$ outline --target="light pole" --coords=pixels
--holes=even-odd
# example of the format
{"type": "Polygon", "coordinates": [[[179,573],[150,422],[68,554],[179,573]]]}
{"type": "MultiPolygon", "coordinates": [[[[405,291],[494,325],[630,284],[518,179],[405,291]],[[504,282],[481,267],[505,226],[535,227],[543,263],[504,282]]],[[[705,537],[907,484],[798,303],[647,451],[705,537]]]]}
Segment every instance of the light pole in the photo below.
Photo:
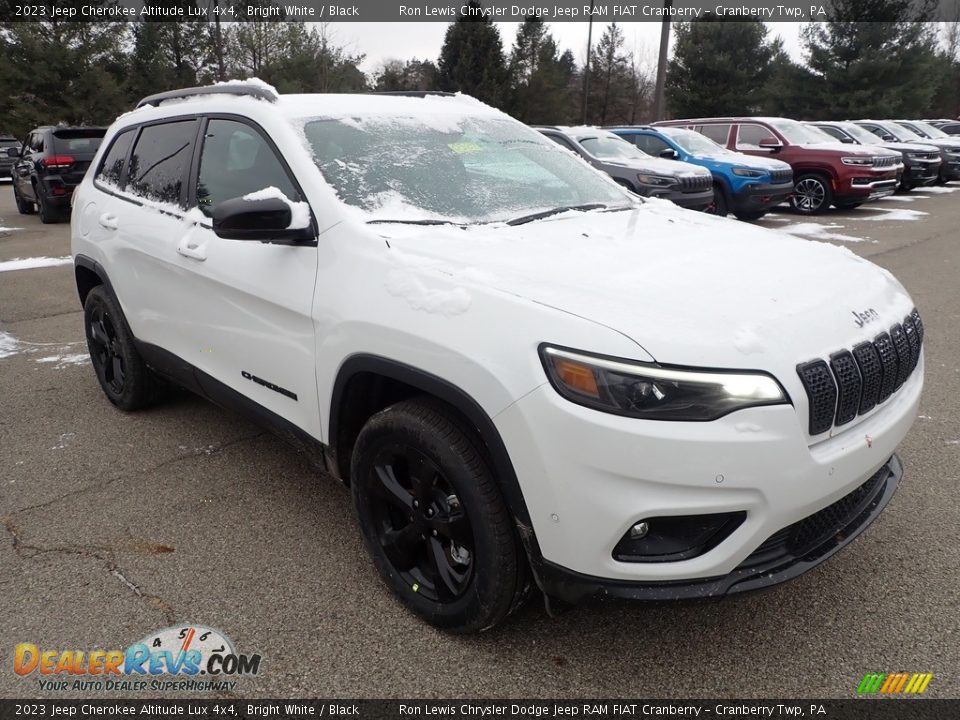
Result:
{"type": "Polygon", "coordinates": [[[654,120],[663,120],[665,115],[665,81],[667,58],[671,25],[671,16],[669,12],[672,7],[672,0],[664,0],[664,13],[662,22],[654,101],[654,120]]]}
{"type": "Polygon", "coordinates": [[[588,36],[587,51],[584,74],[581,123],[585,125],[587,122],[588,102],[588,98],[590,79],[590,66],[592,39],[592,20],[595,0],[591,0],[590,11],[590,15],[588,21],[588,36]]]}

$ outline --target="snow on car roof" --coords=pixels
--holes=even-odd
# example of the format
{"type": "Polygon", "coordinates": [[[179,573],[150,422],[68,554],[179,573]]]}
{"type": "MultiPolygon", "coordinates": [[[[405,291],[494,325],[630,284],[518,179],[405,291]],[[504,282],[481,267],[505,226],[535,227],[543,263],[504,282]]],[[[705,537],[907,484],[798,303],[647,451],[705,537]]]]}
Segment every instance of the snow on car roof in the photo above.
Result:
{"type": "Polygon", "coordinates": [[[452,95],[430,95],[418,96],[375,94],[290,94],[279,96],[276,106],[285,114],[294,117],[322,116],[326,117],[379,116],[401,115],[415,117],[427,117],[441,115],[506,117],[502,112],[470,96],[460,94],[452,95]]]}

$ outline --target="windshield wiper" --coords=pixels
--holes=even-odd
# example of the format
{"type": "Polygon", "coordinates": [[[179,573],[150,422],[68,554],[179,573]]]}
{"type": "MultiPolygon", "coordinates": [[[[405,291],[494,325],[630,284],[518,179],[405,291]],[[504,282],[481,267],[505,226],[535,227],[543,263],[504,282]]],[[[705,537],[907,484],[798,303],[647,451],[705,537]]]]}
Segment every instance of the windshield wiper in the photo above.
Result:
{"type": "Polygon", "coordinates": [[[367,222],[367,224],[401,224],[424,225],[462,225],[463,223],[456,222],[448,220],[428,219],[375,219],[367,222]]]}
{"type": "Polygon", "coordinates": [[[592,203],[588,204],[561,206],[551,209],[518,217],[507,221],[506,224],[512,226],[520,225],[555,215],[570,211],[585,211],[601,209],[607,209],[606,205],[602,203],[592,203]]]}

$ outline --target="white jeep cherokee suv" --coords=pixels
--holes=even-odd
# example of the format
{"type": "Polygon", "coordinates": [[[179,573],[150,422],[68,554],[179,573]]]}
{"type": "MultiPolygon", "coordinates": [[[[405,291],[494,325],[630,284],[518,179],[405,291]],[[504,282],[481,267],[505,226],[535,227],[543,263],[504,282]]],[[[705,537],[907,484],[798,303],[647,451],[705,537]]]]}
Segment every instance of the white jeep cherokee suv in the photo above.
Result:
{"type": "Polygon", "coordinates": [[[535,583],[551,601],[569,604],[597,593],[649,600],[722,595],[779,583],[812,568],[857,536],[886,507],[903,473],[894,451],[915,418],[922,387],[923,325],[906,291],[889,273],[843,249],[639,199],[535,131],[468,97],[428,93],[392,95],[279,95],[263,84],[248,81],[150,96],[113,124],[73,203],[72,246],[89,347],[98,379],[110,402],[127,411],[155,402],[167,382],[181,385],[221,405],[244,411],[305,447],[318,450],[327,470],[350,484],[364,540],[384,581],[414,611],[435,625],[463,632],[490,628],[517,607],[535,583]]]}

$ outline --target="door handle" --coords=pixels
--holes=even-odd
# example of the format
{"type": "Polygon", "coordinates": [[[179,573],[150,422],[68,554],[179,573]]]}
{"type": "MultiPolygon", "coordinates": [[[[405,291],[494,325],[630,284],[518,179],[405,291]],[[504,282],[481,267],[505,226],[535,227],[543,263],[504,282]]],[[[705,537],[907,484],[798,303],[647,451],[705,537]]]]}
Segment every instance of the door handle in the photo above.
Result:
{"type": "Polygon", "coordinates": [[[192,240],[186,236],[179,244],[176,251],[183,256],[200,261],[206,260],[205,245],[199,244],[196,240],[192,240]]]}
{"type": "Polygon", "coordinates": [[[108,213],[103,213],[98,217],[99,224],[106,229],[115,230],[118,228],[118,220],[115,215],[108,213]]]}

